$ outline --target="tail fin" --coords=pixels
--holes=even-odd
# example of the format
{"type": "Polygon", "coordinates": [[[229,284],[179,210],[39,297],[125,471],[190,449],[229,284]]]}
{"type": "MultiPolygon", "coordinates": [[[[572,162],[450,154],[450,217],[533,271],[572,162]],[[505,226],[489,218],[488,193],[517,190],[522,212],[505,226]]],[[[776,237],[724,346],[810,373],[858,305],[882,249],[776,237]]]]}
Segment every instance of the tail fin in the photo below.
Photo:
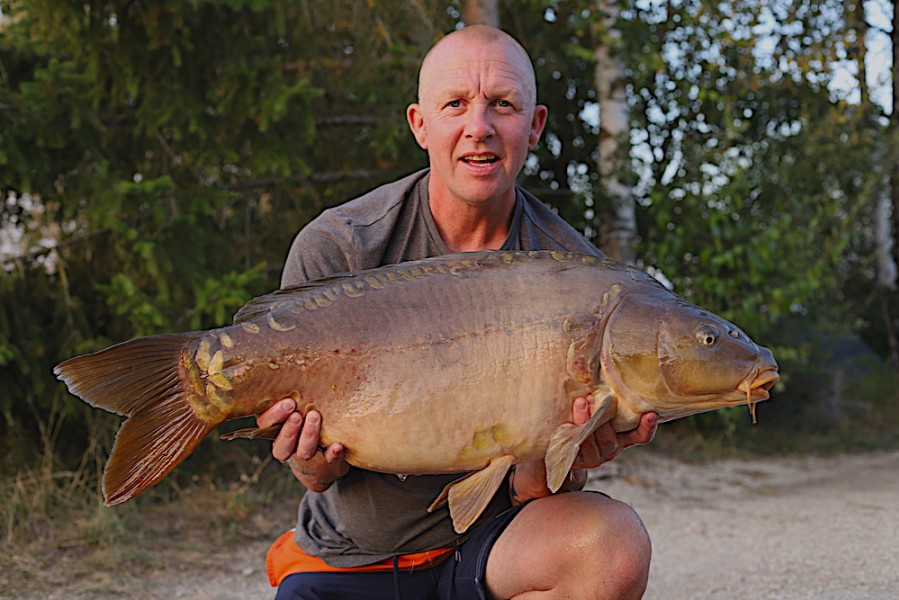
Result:
{"type": "Polygon", "coordinates": [[[196,417],[188,401],[189,395],[179,375],[179,361],[182,350],[197,334],[186,333],[145,337],[122,343],[92,354],[72,358],[56,366],[53,371],[68,387],[70,392],[93,406],[129,417],[119,430],[104,472],[103,490],[105,503],[110,506],[125,502],[154,485],[180,464],[219,423],[211,423],[196,417]]]}

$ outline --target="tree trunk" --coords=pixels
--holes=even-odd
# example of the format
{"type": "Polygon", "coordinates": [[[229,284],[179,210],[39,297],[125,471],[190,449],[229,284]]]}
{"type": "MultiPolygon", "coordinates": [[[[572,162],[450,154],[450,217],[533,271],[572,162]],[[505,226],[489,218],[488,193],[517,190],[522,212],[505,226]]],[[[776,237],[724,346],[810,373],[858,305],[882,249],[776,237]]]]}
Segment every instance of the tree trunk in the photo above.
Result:
{"type": "MultiPolygon", "coordinates": [[[[893,0],[893,12],[891,37],[892,49],[892,106],[888,128],[889,183],[888,187],[889,201],[884,203],[891,212],[891,242],[892,268],[891,278],[884,282],[882,272],[878,274],[881,284],[886,283],[887,297],[891,301],[884,301],[883,315],[891,361],[894,369],[899,369],[899,336],[894,315],[897,308],[896,273],[896,265],[899,265],[899,244],[894,243],[899,237],[899,0],[893,0]]],[[[880,240],[878,240],[878,250],[880,250],[880,240]]]]}
{"type": "MultiPolygon", "coordinates": [[[[880,126],[872,120],[876,111],[871,99],[867,78],[867,36],[869,27],[866,18],[864,0],[848,0],[846,4],[846,18],[849,29],[854,32],[855,43],[851,51],[857,70],[858,87],[860,96],[859,104],[864,117],[862,125],[873,130],[879,130],[880,126]]],[[[891,226],[892,204],[888,181],[883,189],[879,191],[874,199],[876,258],[878,286],[890,292],[896,291],[896,262],[893,257],[894,237],[891,226]]],[[[883,149],[875,149],[871,156],[871,164],[883,164],[883,149]]],[[[890,347],[897,350],[893,357],[899,361],[899,342],[891,338],[890,347]]],[[[895,330],[888,322],[888,331],[895,330]]],[[[876,136],[879,131],[874,131],[872,135],[876,136]]]]}
{"type": "MultiPolygon", "coordinates": [[[[894,0],[891,37],[892,47],[892,108],[890,116],[889,133],[890,163],[890,185],[892,204],[893,235],[895,240],[899,234],[899,0],[894,0]]],[[[895,244],[893,248],[894,259],[899,265],[899,244],[895,244]]]]}
{"type": "Polygon", "coordinates": [[[479,24],[492,26],[498,28],[500,23],[498,0],[466,0],[463,10],[463,20],[466,25],[475,25],[479,24]]]}
{"type": "Polygon", "coordinates": [[[629,124],[623,63],[617,54],[621,33],[616,28],[619,7],[617,0],[600,0],[597,5],[602,14],[597,45],[595,52],[596,59],[595,78],[600,115],[598,173],[600,177],[600,187],[596,204],[599,209],[600,223],[600,245],[604,252],[616,260],[630,264],[635,262],[634,245],[637,238],[636,214],[632,191],[628,185],[621,181],[621,174],[628,170],[628,151],[627,139],[629,124]]]}

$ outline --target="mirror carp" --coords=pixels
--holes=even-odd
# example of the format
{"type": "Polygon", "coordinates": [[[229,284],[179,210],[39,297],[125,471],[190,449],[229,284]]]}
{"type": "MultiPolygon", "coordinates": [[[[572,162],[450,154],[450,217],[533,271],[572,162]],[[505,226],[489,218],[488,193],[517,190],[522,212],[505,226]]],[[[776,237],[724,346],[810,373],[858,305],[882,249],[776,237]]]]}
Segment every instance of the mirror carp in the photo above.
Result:
{"type": "MultiPolygon", "coordinates": [[[[326,278],[261,296],[240,309],[232,325],[212,330],[142,337],[60,363],[54,371],[72,393],[92,405],[127,417],[118,433],[104,472],[103,493],[108,506],[123,503],[160,481],[226,420],[260,413],[284,397],[292,397],[303,414],[312,409],[322,412],[322,444],[343,443],[347,462],[356,467],[401,475],[469,472],[448,486],[430,509],[447,502],[456,531],[464,532],[485,508],[514,463],[544,459],[549,490],[557,491],[568,475],[582,441],[608,421],[620,432],[634,428],[643,412],[657,411],[660,422],[746,402],[752,411],[778,379],[778,367],[770,351],[756,344],[735,325],[678,297],[646,273],[605,258],[557,252],[486,251],[445,256],[326,278]],[[597,400],[590,421],[580,427],[571,423],[573,398],[590,394],[597,400]]],[[[258,430],[229,437],[265,437],[273,432],[258,430]]]]}

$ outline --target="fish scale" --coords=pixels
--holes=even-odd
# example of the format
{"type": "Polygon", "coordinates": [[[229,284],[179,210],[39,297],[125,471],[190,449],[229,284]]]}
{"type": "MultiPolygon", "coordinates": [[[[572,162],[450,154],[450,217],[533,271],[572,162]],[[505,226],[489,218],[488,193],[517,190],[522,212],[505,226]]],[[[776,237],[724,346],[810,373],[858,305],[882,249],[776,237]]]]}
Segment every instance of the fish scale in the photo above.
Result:
{"type": "MultiPolygon", "coordinates": [[[[514,463],[543,459],[551,492],[559,488],[567,476],[581,443],[605,422],[621,432],[637,425],[641,412],[656,411],[662,421],[721,407],[764,400],[778,376],[774,357],[732,324],[677,297],[645,273],[604,258],[556,252],[485,252],[446,256],[322,279],[255,299],[237,313],[234,325],[206,331],[140,338],[61,363],[54,370],[72,392],[93,405],[128,417],[118,434],[104,474],[104,496],[108,505],[124,502],[161,480],[224,420],[261,413],[281,398],[292,397],[302,413],[314,409],[322,413],[322,443],[343,443],[347,462],[361,468],[401,474],[470,473],[452,483],[435,501],[432,511],[447,502],[457,531],[465,531],[480,514],[514,463]],[[572,424],[572,400],[590,394],[597,399],[589,423],[572,424]]],[[[266,437],[273,432],[254,430],[229,437],[266,437]]]]}

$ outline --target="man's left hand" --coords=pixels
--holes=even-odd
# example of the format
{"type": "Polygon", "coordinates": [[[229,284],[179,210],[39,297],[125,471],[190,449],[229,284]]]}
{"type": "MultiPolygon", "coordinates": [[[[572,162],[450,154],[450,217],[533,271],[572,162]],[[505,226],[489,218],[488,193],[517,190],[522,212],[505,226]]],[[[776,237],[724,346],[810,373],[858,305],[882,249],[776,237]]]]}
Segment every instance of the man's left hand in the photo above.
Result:
{"type": "MultiPolygon", "coordinates": [[[[602,425],[589,437],[584,441],[572,467],[576,469],[597,467],[616,458],[624,449],[636,445],[649,443],[654,437],[658,423],[658,414],[653,412],[648,412],[641,415],[640,423],[635,429],[625,432],[615,432],[610,422],[602,425]]],[[[576,398],[573,404],[573,422],[577,425],[582,425],[589,421],[593,409],[594,399],[590,396],[576,398]]]]}
{"type": "MultiPolygon", "coordinates": [[[[658,422],[658,415],[652,411],[642,415],[638,426],[633,430],[619,433],[615,431],[610,423],[603,424],[583,443],[572,467],[571,476],[558,491],[562,492],[581,489],[586,481],[586,469],[597,467],[616,458],[625,449],[634,445],[649,443],[654,437],[658,422]]],[[[547,496],[551,493],[547,487],[545,465],[543,459],[515,465],[510,481],[510,497],[514,506],[533,499],[547,496]]],[[[573,404],[573,422],[577,425],[583,425],[589,421],[593,407],[593,397],[577,397],[573,404]]]]}

